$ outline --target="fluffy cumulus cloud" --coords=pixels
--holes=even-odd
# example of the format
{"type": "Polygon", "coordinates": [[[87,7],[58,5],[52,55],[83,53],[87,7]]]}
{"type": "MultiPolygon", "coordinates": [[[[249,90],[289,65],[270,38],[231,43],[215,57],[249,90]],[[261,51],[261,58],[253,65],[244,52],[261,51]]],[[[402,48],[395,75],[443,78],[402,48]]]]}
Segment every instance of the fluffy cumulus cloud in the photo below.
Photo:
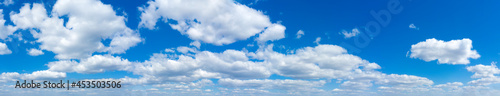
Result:
{"type": "Polygon", "coordinates": [[[0,82],[3,82],[14,81],[18,80],[21,76],[19,73],[15,72],[5,72],[1,74],[0,75],[0,82]]]}
{"type": "Polygon", "coordinates": [[[138,33],[132,30],[125,25],[125,18],[122,16],[117,16],[116,13],[110,5],[103,4],[102,2],[95,0],[81,0],[77,1],[65,0],[58,0],[52,8],[51,16],[48,15],[44,5],[40,4],[26,4],[20,9],[18,13],[15,12],[11,13],[11,19],[18,29],[19,28],[29,30],[36,29],[40,31],[32,31],[31,34],[37,39],[36,42],[41,43],[40,48],[43,50],[51,51],[57,54],[55,58],[62,59],[78,59],[90,57],[93,52],[124,53],[129,48],[142,41],[138,33]],[[106,46],[100,41],[110,39],[109,46],[106,46]],[[63,19],[66,15],[68,19],[67,22],[63,19]]]}
{"type": "Polygon", "coordinates": [[[249,52],[250,56],[258,60],[262,60],[267,66],[273,74],[300,79],[335,79],[343,83],[334,91],[341,93],[345,92],[348,93],[359,92],[363,93],[363,90],[369,89],[375,84],[384,86],[402,88],[407,88],[427,86],[433,85],[433,81],[423,77],[403,74],[386,74],[375,70],[381,68],[378,64],[369,62],[357,56],[348,53],[344,48],[334,45],[319,45],[315,47],[307,47],[295,50],[293,54],[283,54],[272,50],[272,44],[264,48],[261,48],[255,52],[249,52]]]}
{"type": "Polygon", "coordinates": [[[430,39],[428,39],[425,41],[420,42],[411,46],[410,57],[413,58],[417,58],[429,62],[429,61],[438,60],[438,63],[443,64],[441,63],[454,64],[468,64],[470,63],[469,59],[476,59],[480,57],[480,56],[477,51],[472,49],[472,40],[466,38],[459,40],[454,40],[448,41],[438,40],[434,38],[430,39]]]}
{"type": "Polygon", "coordinates": [[[66,73],[62,72],[56,72],[47,70],[43,70],[41,71],[37,71],[33,72],[30,74],[26,73],[20,74],[16,72],[4,72],[1,74],[0,75],[0,82],[10,82],[20,80],[53,80],[66,78],[66,73]]]}
{"type": "Polygon", "coordinates": [[[273,46],[269,46],[255,53],[251,53],[255,58],[265,60],[264,63],[269,63],[268,66],[273,69],[272,71],[280,75],[289,77],[302,78],[326,78],[324,77],[332,78],[336,78],[348,76],[351,71],[361,66],[369,64],[369,62],[362,59],[356,56],[348,54],[346,50],[341,47],[333,45],[319,45],[316,47],[306,47],[295,51],[295,54],[290,54],[288,55],[276,52],[272,50],[273,46]]]}
{"type": "Polygon", "coordinates": [[[80,60],[80,62],[79,62],[72,60],[67,60],[51,62],[46,66],[48,66],[50,71],[65,72],[89,73],[99,73],[107,71],[123,70],[127,70],[127,69],[132,63],[127,60],[128,59],[123,59],[120,57],[109,56],[105,55],[106,56],[100,55],[94,55],[94,56],[84,59],[80,60]]]}
{"type": "Polygon", "coordinates": [[[500,83],[500,78],[498,77],[493,77],[489,78],[482,78],[468,82],[468,84],[475,85],[485,85],[496,84],[500,83]]]}
{"type": "Polygon", "coordinates": [[[12,52],[5,43],[0,42],[0,55],[2,55],[11,54],[12,52]]]}
{"type": "MultiPolygon", "coordinates": [[[[492,94],[497,91],[484,91],[489,89],[485,85],[493,84],[499,81],[495,75],[500,73],[498,68],[494,64],[490,66],[483,65],[479,65],[467,67],[467,70],[476,73],[471,77],[480,79],[467,83],[475,86],[467,86],[459,82],[451,82],[443,84],[434,85],[433,81],[426,78],[412,75],[400,74],[386,74],[376,70],[382,68],[378,64],[369,62],[357,56],[347,53],[347,49],[334,45],[320,45],[313,47],[306,47],[295,50],[290,54],[285,54],[273,51],[273,45],[262,46],[254,52],[241,51],[228,49],[222,52],[199,51],[194,49],[185,53],[170,49],[168,53],[156,53],[152,55],[150,59],[142,62],[131,62],[118,56],[100,55],[96,55],[79,61],[71,60],[64,60],[48,63],[49,70],[37,71],[30,74],[21,74],[14,72],[5,72],[0,75],[0,82],[5,82],[14,81],[22,79],[59,79],[67,77],[65,72],[90,73],[99,73],[107,71],[127,71],[140,76],[135,78],[125,76],[124,78],[92,79],[90,80],[121,80],[125,86],[149,85],[153,88],[148,88],[147,93],[152,92],[161,92],[159,94],[197,95],[224,94],[228,95],[232,94],[295,95],[382,95],[390,96],[411,95],[454,95],[467,94],[472,95],[477,94],[469,92],[481,92],[492,94]],[[280,76],[289,77],[294,79],[268,79],[273,74],[280,76]],[[335,81],[340,84],[333,86],[334,90],[325,90],[324,87],[328,86],[335,81]],[[217,94],[212,92],[217,90],[217,94]],[[170,90],[176,90],[174,93],[170,90]]],[[[188,50],[193,48],[186,47],[188,50]]]]}
{"type": "Polygon", "coordinates": [[[164,22],[168,22],[173,29],[180,31],[181,34],[187,35],[191,39],[213,44],[218,45],[230,44],[239,40],[243,40],[261,33],[258,40],[274,40],[284,38],[284,33],[285,27],[280,24],[272,24],[268,16],[265,15],[261,12],[238,3],[232,0],[160,0],[148,1],[147,6],[141,7],[138,9],[142,12],[140,17],[141,19],[139,26],[151,29],[155,28],[157,22],[161,17],[164,22]]]}
{"type": "MultiPolygon", "coordinates": [[[[474,73],[470,78],[479,78],[469,82],[465,84],[461,82],[448,82],[443,84],[431,85],[434,83],[425,78],[413,76],[397,75],[389,76],[390,80],[385,80],[377,81],[374,83],[382,85],[377,88],[379,93],[376,94],[387,96],[399,96],[403,95],[408,96],[434,95],[439,96],[459,96],[463,95],[472,96],[495,96],[500,90],[494,89],[489,87],[488,85],[500,83],[500,78],[496,75],[500,73],[500,69],[497,68],[495,61],[490,65],[485,65],[479,64],[474,66],[470,66],[466,68],[469,71],[474,73]],[[392,81],[392,83],[386,82],[388,81],[392,81]]],[[[345,91],[343,90],[337,89],[336,91],[345,91]]]]}
{"type": "Polygon", "coordinates": [[[409,75],[405,75],[392,74],[388,75],[384,75],[384,79],[383,77],[382,79],[377,81],[378,84],[394,86],[395,87],[410,87],[425,86],[429,86],[434,84],[433,81],[430,80],[426,78],[422,77],[415,76],[409,75]]]}

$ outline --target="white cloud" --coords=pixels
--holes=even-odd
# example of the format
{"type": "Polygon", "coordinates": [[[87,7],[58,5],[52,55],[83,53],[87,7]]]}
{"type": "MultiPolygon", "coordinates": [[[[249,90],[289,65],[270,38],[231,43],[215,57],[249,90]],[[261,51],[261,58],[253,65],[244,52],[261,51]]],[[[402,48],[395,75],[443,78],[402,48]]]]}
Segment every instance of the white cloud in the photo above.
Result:
{"type": "Polygon", "coordinates": [[[415,76],[409,75],[405,75],[391,74],[389,75],[384,75],[384,77],[376,82],[378,84],[388,85],[398,87],[415,87],[427,85],[433,85],[433,81],[430,80],[426,78],[422,77],[415,76]]]}
{"type": "MultiPolygon", "coordinates": [[[[377,88],[380,93],[376,93],[382,95],[394,96],[409,95],[409,94],[417,96],[425,95],[440,96],[455,96],[459,95],[476,96],[493,96],[500,91],[486,86],[493,84],[497,84],[500,83],[500,78],[494,75],[500,73],[496,72],[499,70],[493,62],[490,66],[479,64],[480,65],[471,66],[467,67],[467,71],[474,72],[473,78],[480,78],[475,80],[468,82],[469,85],[467,86],[460,82],[449,82],[444,84],[440,84],[432,86],[432,82],[420,77],[402,76],[395,76],[401,79],[395,79],[397,80],[404,80],[391,83],[383,84],[384,85],[393,84],[388,86],[381,86],[377,88]],[[399,86],[400,84],[404,84],[404,86],[399,86]],[[401,77],[408,78],[406,79],[402,79],[401,77]],[[414,78],[412,79],[409,78],[414,78]]],[[[342,91],[339,89],[335,91],[342,91]]]]}
{"type": "MultiPolygon", "coordinates": [[[[0,25],[1,23],[0,28],[0,39],[6,39],[9,35],[13,35],[13,34],[17,29],[11,25],[9,25],[5,26],[6,19],[5,21],[4,16],[3,14],[0,14],[0,25]]],[[[4,10],[0,9],[0,13],[3,13],[3,11],[4,10]]]]}
{"type": "Polygon", "coordinates": [[[244,79],[257,78],[265,78],[270,76],[271,72],[264,66],[265,64],[261,62],[254,62],[249,60],[246,53],[240,51],[232,50],[227,50],[221,53],[214,53],[206,51],[196,54],[196,58],[199,62],[199,64],[203,65],[204,69],[210,72],[222,73],[223,77],[238,78],[244,79]],[[220,67],[223,66],[225,67],[220,67]]]}
{"type": "Polygon", "coordinates": [[[445,42],[445,41],[433,39],[427,39],[426,41],[420,42],[411,46],[410,57],[413,58],[418,58],[428,62],[432,61],[437,59],[440,64],[444,63],[451,64],[468,64],[470,63],[469,58],[476,59],[480,57],[476,50],[472,50],[472,41],[469,39],[465,38],[461,40],[453,40],[445,42]]]}
{"type": "Polygon", "coordinates": [[[44,71],[36,71],[30,74],[23,74],[24,76],[20,78],[23,79],[40,80],[46,80],[57,79],[61,79],[66,77],[66,73],[62,72],[55,72],[47,70],[42,70],[44,71]]]}
{"type": "Polygon", "coordinates": [[[198,48],[199,49],[201,45],[202,44],[198,41],[194,41],[192,42],[188,45],[193,46],[194,46],[198,48]]]}
{"type": "Polygon", "coordinates": [[[498,90],[491,88],[483,86],[465,86],[463,83],[459,82],[448,82],[448,83],[431,86],[411,87],[391,87],[383,86],[377,87],[378,91],[376,94],[384,96],[496,96],[499,91],[500,93],[500,90],[498,90]]]}
{"type": "Polygon", "coordinates": [[[296,33],[297,37],[295,38],[299,39],[304,35],[305,35],[304,31],[300,30],[296,33]]]}
{"type": "Polygon", "coordinates": [[[419,30],[418,26],[417,28],[413,23],[409,25],[409,28],[412,29],[419,30]]]}
{"type": "Polygon", "coordinates": [[[179,83],[163,84],[159,84],[153,85],[153,87],[164,88],[168,89],[169,90],[174,90],[178,89],[176,90],[183,89],[192,89],[201,88],[209,86],[211,86],[215,85],[211,80],[205,79],[201,79],[201,80],[193,82],[187,83],[188,84],[184,83],[178,84],[179,83]]]}
{"type": "Polygon", "coordinates": [[[371,70],[372,71],[368,70],[363,71],[359,70],[354,71],[356,72],[350,74],[347,78],[340,78],[343,79],[348,79],[340,85],[342,89],[333,90],[336,91],[340,92],[357,93],[367,93],[366,90],[368,90],[375,84],[393,89],[394,88],[415,88],[415,89],[424,87],[428,87],[432,85],[433,85],[433,81],[423,77],[421,77],[410,75],[402,74],[404,75],[394,74],[386,74],[371,70]]]}
{"type": "Polygon", "coordinates": [[[463,83],[459,82],[451,82],[453,83],[447,82],[449,83],[443,84],[435,85],[435,87],[442,88],[451,88],[456,89],[460,87],[461,86],[463,86],[463,83]]]}
{"type": "Polygon", "coordinates": [[[86,81],[120,81],[123,83],[121,84],[128,85],[139,85],[152,84],[150,83],[156,79],[154,78],[149,77],[145,76],[140,78],[131,78],[127,76],[126,76],[123,78],[116,79],[112,78],[96,79],[83,79],[86,81]]]}
{"type": "Polygon", "coordinates": [[[15,72],[2,72],[4,73],[0,74],[0,82],[5,82],[14,81],[18,80],[21,76],[19,73],[15,72]]]}
{"type": "Polygon", "coordinates": [[[285,38],[285,31],[286,27],[280,24],[272,24],[272,25],[268,27],[263,31],[265,32],[262,32],[256,40],[260,42],[272,41],[277,40],[284,38],[285,38]]]}
{"type": "MultiPolygon", "coordinates": [[[[34,4],[32,9],[28,6],[24,6],[19,13],[10,13],[16,18],[15,24],[22,29],[39,28],[40,32],[31,29],[33,35],[42,46],[48,42],[51,47],[39,47],[43,50],[51,51],[59,55],[58,59],[71,59],[76,58],[80,60],[63,60],[48,63],[49,70],[37,71],[31,73],[3,72],[0,76],[0,82],[8,82],[23,79],[59,79],[67,77],[65,72],[90,73],[99,73],[107,71],[128,71],[140,76],[139,78],[101,79],[92,80],[119,80],[127,84],[136,85],[153,84],[153,86],[164,89],[148,88],[152,91],[176,89],[194,92],[210,92],[214,89],[202,89],[208,87],[222,87],[234,88],[232,93],[250,93],[280,95],[273,93],[274,89],[280,89],[288,91],[285,95],[302,95],[295,93],[308,92],[324,92],[325,84],[331,80],[338,80],[340,88],[336,88],[331,91],[338,92],[348,91],[353,93],[371,89],[375,84],[379,85],[377,92],[400,92],[404,95],[411,95],[420,92],[432,94],[438,90],[448,88],[458,92],[468,92],[469,89],[480,93],[483,91],[475,91],[491,84],[500,83],[500,79],[495,75],[500,73],[499,69],[493,63],[491,66],[479,65],[467,67],[468,71],[475,72],[472,78],[480,78],[467,83],[475,86],[464,86],[460,81],[432,86],[434,82],[424,77],[402,74],[386,74],[375,70],[382,68],[378,64],[369,62],[357,56],[347,53],[347,49],[334,45],[319,45],[321,38],[317,38],[315,42],[319,46],[300,48],[291,53],[283,54],[272,50],[272,45],[266,46],[262,45],[256,52],[247,52],[247,50],[226,50],[222,52],[198,51],[201,45],[200,41],[207,42],[200,38],[190,43],[190,47],[177,47],[177,53],[173,49],[165,49],[166,54],[160,53],[154,54],[150,59],[143,62],[133,62],[109,54],[121,53],[142,40],[137,33],[124,25],[120,25],[124,21],[123,17],[105,13],[114,12],[110,6],[99,2],[83,1],[77,1],[85,5],[97,5],[93,7],[105,9],[102,14],[94,10],[90,12],[72,12],[80,9],[78,5],[71,2],[62,0],[55,4],[61,3],[48,17],[43,5],[34,4]],[[118,20],[102,20],[104,23],[109,22],[109,29],[92,28],[88,25],[79,23],[89,20],[94,25],[96,20],[118,18],[118,20]],[[294,80],[266,79],[275,74],[281,76],[294,78],[294,80]],[[95,12],[110,18],[82,18],[95,12]],[[77,47],[69,47],[83,42],[85,46],[78,46],[92,49],[88,50],[72,49],[77,47]],[[63,20],[59,16],[70,16],[67,26],[63,25],[63,20]],[[111,42],[108,47],[100,42],[109,38],[111,42]],[[110,52],[108,55],[91,55],[95,52],[110,52]],[[85,39],[73,39],[91,37],[91,42],[98,44],[86,43],[85,39]],[[219,79],[218,83],[222,86],[212,86],[215,84],[210,79],[219,79]],[[82,36],[87,32],[94,36],[82,36]],[[59,47],[69,51],[57,51],[59,47]],[[105,30],[115,30],[109,33],[105,30]],[[74,36],[71,38],[64,38],[67,36],[74,36]],[[75,51],[76,55],[70,53],[75,51]]],[[[195,12],[187,15],[196,17],[185,18],[186,14],[181,12],[173,15],[168,12],[162,13],[165,8],[155,9],[155,6],[166,5],[159,1],[149,1],[150,5],[145,9],[141,19],[151,16],[157,19],[161,17],[174,20],[181,23],[171,23],[172,27],[180,28],[181,33],[191,35],[189,30],[197,30],[217,32],[228,28],[224,27],[214,30],[210,29],[221,22],[209,21],[217,17],[206,19],[206,15],[212,16],[210,12],[199,15],[198,10],[186,8],[187,12],[195,12]],[[153,9],[155,13],[146,13],[153,9]],[[205,24],[206,21],[217,24],[205,24]],[[157,15],[155,14],[169,14],[167,15],[157,15]],[[203,17],[204,21],[198,19],[203,17]]],[[[243,39],[260,34],[256,40],[261,42],[277,40],[283,38],[285,27],[280,24],[270,24],[259,28],[258,32],[243,39]]],[[[445,52],[470,52],[466,58],[468,64],[468,58],[480,58],[475,50],[471,50],[472,44],[461,45],[465,39],[458,43],[459,48],[470,46],[468,51],[459,50],[445,52]]],[[[223,6],[243,7],[247,11],[254,11],[262,15],[262,13],[233,2],[211,2],[217,4],[221,3],[230,5],[218,5],[223,6]]],[[[228,44],[217,40],[225,40],[229,33],[215,33],[222,37],[217,37],[213,43],[228,44]]],[[[44,54],[40,49],[30,49],[29,55],[44,54]]],[[[145,24],[150,21],[141,21],[141,26],[150,28],[156,26],[145,24]]],[[[4,43],[0,43],[0,55],[2,49],[10,51],[4,43]]],[[[303,31],[299,30],[297,39],[304,35],[303,31]]],[[[442,42],[448,44],[452,50],[456,44],[449,44],[450,42],[442,42]]],[[[240,37],[231,37],[233,43],[240,37]]],[[[496,95],[495,91],[483,93],[496,95]]],[[[186,1],[171,1],[175,3],[186,1]]],[[[457,62],[463,63],[460,58],[457,62]]],[[[0,88],[1,93],[6,91],[0,88]]],[[[439,55],[436,59],[442,59],[439,55]]],[[[225,14],[231,16],[236,14],[229,14],[225,14]]],[[[223,91],[225,88],[216,91],[223,91]]]]}
{"type": "Polygon", "coordinates": [[[40,4],[33,4],[33,8],[30,8],[30,4],[25,4],[18,13],[11,12],[11,19],[17,28],[25,29],[32,28],[40,29],[40,32],[31,32],[38,43],[41,43],[40,48],[44,50],[51,51],[57,54],[55,58],[62,59],[78,59],[90,57],[92,53],[96,52],[123,53],[129,48],[142,41],[138,33],[132,30],[125,25],[125,18],[122,16],[117,16],[116,13],[110,5],[106,5],[96,0],[80,0],[76,2],[69,0],[58,0],[53,7],[50,18],[47,14],[45,7],[40,4]],[[106,46],[100,41],[110,39],[109,46],[106,46]],[[64,21],[61,17],[63,16],[68,16],[68,19],[64,26],[64,21]]]}
{"type": "Polygon", "coordinates": [[[317,81],[296,80],[287,80],[289,79],[283,80],[275,80],[265,79],[261,80],[255,79],[245,80],[231,79],[225,78],[223,79],[219,79],[218,83],[223,86],[227,87],[238,88],[243,88],[262,89],[277,89],[293,91],[323,91],[322,89],[318,89],[318,87],[323,87],[326,83],[327,82],[323,80],[317,81]]]}
{"type": "Polygon", "coordinates": [[[71,60],[66,60],[60,61],[50,62],[47,65],[51,71],[66,72],[88,73],[99,73],[107,71],[120,70],[127,70],[127,68],[129,68],[132,63],[133,62],[129,62],[127,59],[123,59],[120,57],[107,56],[99,55],[94,55],[94,56],[84,59],[80,60],[80,62],[75,61],[71,60]]]}
{"type": "Polygon", "coordinates": [[[134,64],[134,68],[131,70],[134,74],[146,76],[151,76],[155,78],[160,79],[164,81],[193,81],[198,79],[203,78],[203,76],[216,75],[218,75],[214,73],[210,73],[203,70],[197,70],[199,69],[197,68],[201,66],[195,62],[197,61],[191,57],[186,56],[182,55],[177,57],[179,59],[175,60],[168,59],[168,55],[162,54],[154,54],[150,59],[150,60],[143,62],[139,64],[134,64]]]}
{"type": "Polygon", "coordinates": [[[289,54],[287,55],[272,51],[272,45],[264,49],[261,49],[255,53],[251,53],[252,57],[264,60],[265,63],[269,63],[268,66],[277,74],[283,76],[298,78],[336,78],[346,76],[354,69],[357,68],[363,64],[368,62],[363,60],[359,57],[348,54],[346,50],[341,47],[333,45],[319,45],[315,47],[307,47],[296,50],[294,54],[289,54]]]}
{"type": "Polygon", "coordinates": [[[318,44],[316,45],[320,45],[319,41],[320,42],[321,41],[321,37],[317,37],[313,43],[318,44]]]}
{"type": "MultiPolygon", "coordinates": [[[[182,0],[157,0],[153,1],[149,1],[147,6],[141,7],[138,9],[142,12],[139,27],[145,27],[150,29],[154,29],[158,19],[163,18],[162,20],[165,22],[172,20],[177,22],[168,22],[173,29],[180,31],[181,34],[187,35],[190,39],[216,45],[221,45],[230,44],[239,40],[244,40],[255,35],[260,33],[267,28],[268,29],[274,29],[269,17],[265,15],[261,12],[238,3],[232,0],[220,0],[216,1],[194,0],[190,1],[182,0]]],[[[279,29],[285,29],[277,27],[279,29]]],[[[275,37],[270,39],[276,39],[275,37]]]]}
{"type": "Polygon", "coordinates": [[[12,0],[5,0],[0,4],[7,6],[12,5],[10,4],[14,4],[14,1],[12,0]]]}
{"type": "Polygon", "coordinates": [[[7,45],[4,43],[0,42],[0,55],[2,55],[11,54],[12,52],[12,51],[8,49],[7,45]]]}
{"type": "Polygon", "coordinates": [[[403,74],[404,75],[394,74],[385,74],[374,70],[382,68],[378,64],[369,62],[357,56],[347,54],[347,50],[341,47],[334,45],[319,45],[315,47],[307,47],[295,50],[295,53],[289,54],[284,54],[272,51],[272,45],[268,46],[260,49],[254,53],[250,53],[250,57],[262,60],[273,73],[281,76],[304,79],[319,79],[323,78],[328,79],[337,79],[344,82],[341,84],[341,88],[336,91],[362,92],[362,90],[368,90],[374,84],[383,85],[393,87],[415,87],[429,86],[433,84],[433,81],[423,77],[403,74]]]}
{"type": "Polygon", "coordinates": [[[500,77],[492,77],[488,78],[482,78],[468,82],[468,84],[475,85],[488,85],[500,83],[500,77]]]}
{"type": "Polygon", "coordinates": [[[193,53],[197,52],[197,49],[183,46],[179,46],[181,47],[177,47],[176,51],[177,49],[177,51],[182,53],[185,54],[190,52],[194,52],[193,53]]]}
{"type": "Polygon", "coordinates": [[[45,54],[44,53],[44,52],[38,49],[32,48],[28,50],[27,50],[29,55],[32,56],[37,56],[45,54]]]}
{"type": "MultiPolygon", "coordinates": [[[[131,78],[127,77],[118,79],[101,79],[104,80],[121,80],[124,84],[133,85],[138,85],[151,84],[156,88],[161,88],[167,90],[191,91],[201,92],[208,86],[214,85],[209,79],[219,79],[218,84],[224,87],[231,88],[232,93],[238,94],[243,91],[247,94],[253,94],[253,92],[270,94],[273,89],[285,90],[289,94],[301,95],[323,93],[327,92],[322,89],[328,80],[334,79],[343,82],[340,87],[336,92],[362,92],[369,89],[376,84],[392,89],[422,88],[431,86],[433,82],[427,78],[410,75],[384,74],[375,70],[381,68],[378,64],[369,62],[357,56],[347,54],[347,50],[341,47],[334,45],[320,45],[313,47],[308,47],[297,49],[294,53],[288,54],[279,53],[272,50],[272,45],[262,46],[255,52],[251,52],[232,50],[226,50],[220,53],[216,53],[208,51],[187,51],[191,53],[178,54],[174,52],[165,53],[155,53],[150,59],[143,62],[130,62],[119,57],[96,55],[90,58],[80,60],[80,62],[67,60],[52,62],[47,65],[50,71],[59,72],[96,73],[107,71],[118,70],[127,71],[140,76],[139,78],[131,78]],[[268,79],[272,74],[299,79],[310,79],[308,80],[292,80],[268,79]]],[[[7,74],[15,76],[17,74],[7,74]]],[[[12,79],[6,78],[5,81],[12,79]]]]}
{"type": "Polygon", "coordinates": [[[351,29],[353,30],[349,32],[349,31],[344,30],[338,34],[344,35],[345,40],[346,39],[357,36],[357,35],[361,33],[360,32],[357,28],[353,28],[355,29],[351,29]]]}
{"type": "MultiPolygon", "coordinates": [[[[402,86],[406,84],[409,86],[418,86],[425,85],[433,82],[425,78],[408,75],[398,75],[394,74],[388,75],[373,70],[380,69],[379,65],[369,62],[351,54],[347,54],[347,50],[335,45],[319,45],[315,47],[309,47],[298,49],[295,53],[286,55],[272,51],[272,44],[263,49],[259,49],[256,53],[250,53],[234,50],[229,50],[219,53],[215,53],[207,51],[195,52],[191,52],[195,55],[159,54],[154,54],[149,60],[136,64],[132,64],[133,68],[127,71],[133,72],[134,74],[144,76],[140,79],[145,83],[175,82],[189,82],[202,79],[217,78],[222,78],[218,83],[226,87],[245,88],[260,90],[260,93],[272,89],[281,89],[299,93],[310,92],[323,92],[323,90],[315,88],[323,86],[326,81],[283,80],[269,80],[263,78],[268,78],[271,74],[275,74],[287,77],[309,79],[322,79],[320,78],[349,80],[345,82],[364,82],[365,88],[370,87],[373,83],[391,86],[402,86]],[[242,79],[251,79],[249,80],[240,80],[242,79]]],[[[178,85],[184,89],[193,89],[186,85],[178,85]]],[[[176,86],[179,84],[166,84],[169,86],[176,86]]],[[[350,90],[359,89],[363,89],[354,87],[350,90]]]]}
{"type": "Polygon", "coordinates": [[[475,85],[488,85],[493,84],[500,83],[500,77],[494,75],[496,74],[500,74],[500,69],[496,66],[496,62],[492,62],[490,66],[479,64],[480,65],[470,66],[466,68],[469,72],[474,72],[474,75],[471,76],[471,78],[479,78],[479,79],[468,82],[468,84],[475,85]]]}
{"type": "Polygon", "coordinates": [[[307,47],[296,50],[294,54],[290,54],[286,55],[272,51],[272,46],[268,46],[266,49],[262,49],[254,53],[255,57],[260,59],[265,60],[266,63],[270,63],[270,67],[279,75],[290,77],[301,78],[337,78],[346,77],[356,69],[362,66],[370,66],[366,69],[376,69],[376,65],[371,65],[371,63],[356,56],[347,53],[347,51],[341,47],[334,45],[319,45],[315,47],[307,47]]]}
{"type": "Polygon", "coordinates": [[[139,64],[135,64],[134,69],[130,70],[135,74],[146,76],[153,76],[164,81],[192,81],[205,78],[218,78],[222,77],[247,79],[250,78],[264,78],[268,77],[272,74],[262,63],[250,61],[244,52],[233,50],[227,50],[221,53],[213,53],[208,51],[196,52],[195,56],[191,56],[181,55],[174,58],[178,59],[172,59],[172,56],[167,54],[155,54],[148,60],[139,64]]]}
{"type": "Polygon", "coordinates": [[[176,51],[172,49],[174,48],[168,48],[163,51],[167,52],[172,53],[176,51]]]}
{"type": "Polygon", "coordinates": [[[4,72],[1,74],[0,75],[0,82],[8,82],[20,80],[22,79],[27,80],[53,80],[66,78],[66,73],[62,72],[55,72],[47,70],[43,70],[41,71],[37,71],[33,72],[30,74],[26,73],[20,74],[16,72],[4,72]]]}

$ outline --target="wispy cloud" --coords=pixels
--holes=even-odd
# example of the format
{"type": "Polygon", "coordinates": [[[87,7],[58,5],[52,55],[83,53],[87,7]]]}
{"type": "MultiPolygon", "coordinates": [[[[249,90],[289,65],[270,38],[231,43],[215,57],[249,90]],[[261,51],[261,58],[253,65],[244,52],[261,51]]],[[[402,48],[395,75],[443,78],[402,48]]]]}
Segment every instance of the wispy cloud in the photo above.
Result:
{"type": "Polygon", "coordinates": [[[412,23],[412,24],[409,25],[409,28],[412,29],[419,30],[419,28],[412,23]]]}

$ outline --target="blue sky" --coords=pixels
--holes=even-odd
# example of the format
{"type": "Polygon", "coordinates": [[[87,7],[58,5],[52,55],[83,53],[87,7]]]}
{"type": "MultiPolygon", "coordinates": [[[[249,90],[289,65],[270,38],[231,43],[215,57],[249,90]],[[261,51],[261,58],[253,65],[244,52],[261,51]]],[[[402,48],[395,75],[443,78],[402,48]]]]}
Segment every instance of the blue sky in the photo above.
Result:
{"type": "Polygon", "coordinates": [[[92,96],[96,92],[103,92],[107,95],[134,93],[130,95],[348,95],[415,96],[428,95],[466,95],[493,96],[500,91],[500,70],[496,67],[500,54],[499,45],[494,42],[500,41],[496,25],[499,20],[500,1],[469,1],[465,0],[443,1],[419,0],[380,0],[367,2],[359,0],[341,1],[225,0],[206,1],[202,0],[136,0],[132,1],[96,0],[71,1],[65,0],[42,1],[36,0],[16,1],[4,0],[0,7],[5,22],[0,29],[0,94],[6,95],[35,93],[41,90],[17,89],[11,86],[18,80],[119,80],[125,82],[125,87],[118,89],[89,89],[74,91],[54,89],[42,89],[56,91],[51,95],[67,95],[76,92],[85,92],[92,96]],[[368,24],[379,26],[379,33],[372,33],[375,27],[368,24]]]}

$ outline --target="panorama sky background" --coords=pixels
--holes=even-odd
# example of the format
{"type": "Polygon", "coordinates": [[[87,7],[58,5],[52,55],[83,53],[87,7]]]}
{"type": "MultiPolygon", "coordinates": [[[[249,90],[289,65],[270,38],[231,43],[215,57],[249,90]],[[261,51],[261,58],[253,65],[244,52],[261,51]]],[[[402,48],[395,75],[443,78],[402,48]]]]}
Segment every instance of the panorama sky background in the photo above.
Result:
{"type": "Polygon", "coordinates": [[[32,94],[49,95],[236,95],[303,95],[380,96],[434,96],[438,95],[451,96],[496,96],[500,91],[500,70],[497,66],[500,56],[498,24],[500,15],[500,1],[490,0],[471,1],[467,0],[377,0],[373,1],[355,0],[315,0],[311,1],[291,0],[42,0],[2,0],[0,8],[0,73],[0,95],[28,95],[32,94]],[[118,80],[123,82],[123,87],[119,89],[14,89],[17,80],[118,80]]]}

